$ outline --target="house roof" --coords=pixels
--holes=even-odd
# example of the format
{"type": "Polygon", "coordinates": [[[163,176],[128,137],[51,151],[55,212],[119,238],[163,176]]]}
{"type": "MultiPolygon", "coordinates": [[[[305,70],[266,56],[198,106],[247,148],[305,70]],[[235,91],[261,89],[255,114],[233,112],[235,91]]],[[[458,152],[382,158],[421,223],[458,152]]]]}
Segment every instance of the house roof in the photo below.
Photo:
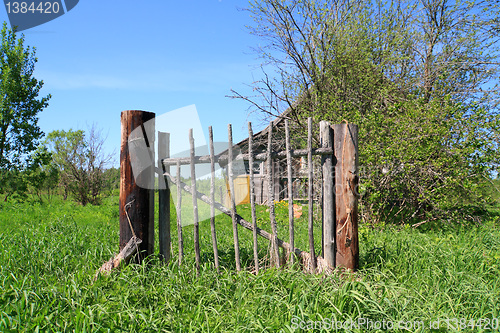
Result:
{"type": "MultiPolygon", "coordinates": [[[[284,120],[290,118],[289,115],[291,112],[291,108],[288,109],[271,121],[269,125],[262,130],[258,132],[253,134],[253,141],[255,146],[263,145],[267,145],[267,140],[269,129],[272,123],[273,128],[283,128],[285,123],[284,120]]],[[[249,139],[248,137],[235,144],[235,146],[239,147],[242,151],[248,149],[248,143],[249,139]]],[[[224,154],[227,150],[223,152],[224,154]]]]}

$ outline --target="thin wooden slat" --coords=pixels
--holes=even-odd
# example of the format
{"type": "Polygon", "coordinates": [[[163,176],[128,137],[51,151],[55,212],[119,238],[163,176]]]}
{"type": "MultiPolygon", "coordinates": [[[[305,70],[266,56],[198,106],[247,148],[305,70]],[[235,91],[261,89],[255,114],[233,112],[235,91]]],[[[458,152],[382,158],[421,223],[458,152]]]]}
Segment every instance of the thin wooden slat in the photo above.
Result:
{"type": "MultiPolygon", "coordinates": [[[[178,243],[178,258],[179,266],[181,266],[184,254],[183,243],[183,239],[181,214],[182,210],[181,206],[182,200],[182,193],[181,189],[179,185],[177,185],[177,202],[176,209],[177,221],[178,243]]],[[[177,184],[180,184],[181,180],[181,165],[179,161],[177,164],[177,184]]]]}
{"type": "MultiPolygon", "coordinates": [[[[182,157],[180,158],[167,158],[162,161],[164,165],[176,165],[178,160],[183,165],[190,165],[190,157],[182,157]]],[[[333,152],[333,148],[312,148],[312,155],[331,155],[333,152]]],[[[291,157],[299,157],[308,156],[308,149],[291,149],[291,157]]],[[[210,163],[210,155],[204,155],[202,156],[195,156],[195,164],[210,163]]],[[[282,159],[286,158],[286,150],[280,150],[272,153],[272,159],[282,159]]],[[[227,164],[228,155],[224,154],[223,155],[215,156],[215,163],[227,164]]],[[[253,156],[254,161],[267,161],[267,152],[257,154],[253,156]]],[[[249,154],[239,154],[232,159],[234,160],[249,160],[249,154]]]]}
{"type": "Polygon", "coordinates": [[[315,272],[317,267],[315,252],[314,243],[314,237],[313,224],[314,220],[313,213],[313,207],[314,203],[313,198],[313,172],[312,149],[312,119],[310,116],[308,119],[308,137],[307,141],[308,149],[308,187],[308,227],[309,245],[311,257],[311,263],[313,272],[315,272]]]}
{"type": "MultiPolygon", "coordinates": [[[[161,260],[168,262],[171,257],[171,232],[170,209],[170,190],[167,182],[164,176],[158,176],[159,184],[159,252],[161,260]]],[[[161,158],[170,158],[170,133],[158,132],[158,153],[161,158]]],[[[170,166],[161,165],[163,164],[158,160],[158,167],[164,171],[162,172],[170,172],[170,166]]]]}
{"type": "Polygon", "coordinates": [[[253,155],[253,132],[251,122],[248,122],[248,126],[249,138],[248,142],[249,156],[250,185],[250,192],[251,214],[253,230],[253,241],[254,261],[255,271],[257,275],[259,271],[258,244],[257,235],[256,207],[255,206],[255,188],[254,179],[253,162],[254,164],[253,155]]]}
{"type": "Polygon", "coordinates": [[[335,194],[336,200],[336,243],[337,247],[336,258],[336,265],[357,271],[359,264],[358,218],[358,200],[357,196],[358,186],[358,129],[357,125],[351,124],[340,124],[335,126],[334,135],[334,145],[335,155],[339,158],[335,168],[336,188],[341,189],[335,194]]]}
{"type": "MultiPolygon", "coordinates": [[[[322,209],[323,213],[323,256],[326,261],[331,267],[335,267],[336,248],[335,243],[336,226],[335,221],[335,181],[333,157],[325,154],[322,158],[323,190],[323,205],[322,209]]],[[[333,147],[333,130],[328,122],[324,121],[320,121],[320,137],[322,147],[333,147]]]]}
{"type": "MultiPolygon", "coordinates": [[[[194,235],[195,258],[196,264],[196,268],[198,275],[200,270],[200,257],[199,234],[199,229],[198,212],[197,197],[193,195],[192,197],[193,211],[194,235]]],[[[196,181],[195,162],[194,158],[195,154],[195,147],[194,142],[193,131],[191,128],[189,131],[190,150],[191,164],[190,163],[191,169],[191,185],[194,194],[196,191],[196,181]]]]}
{"type": "Polygon", "coordinates": [[[212,241],[214,256],[214,263],[218,273],[220,273],[218,252],[217,243],[216,229],[215,224],[215,209],[214,205],[215,199],[215,165],[213,137],[213,133],[212,126],[209,126],[209,139],[211,163],[211,175],[210,194],[210,198],[212,202],[211,207],[211,216],[210,221],[212,241]]]}
{"type": "Polygon", "coordinates": [[[229,162],[228,165],[228,176],[230,191],[230,195],[231,213],[233,228],[233,236],[234,240],[235,256],[236,267],[237,271],[241,270],[240,260],[238,232],[236,218],[236,212],[235,195],[233,177],[233,149],[232,128],[231,124],[228,124],[228,142],[229,140],[228,149],[229,162]]]}
{"type": "MultiPolygon", "coordinates": [[[[288,119],[285,119],[286,145],[287,159],[287,165],[288,187],[288,197],[289,219],[289,241],[292,248],[293,249],[295,245],[294,242],[294,227],[293,194],[293,183],[292,166],[292,162],[290,142],[290,134],[289,123],[288,119]]],[[[289,253],[290,257],[289,259],[292,266],[294,262],[294,250],[289,253]]]]}
{"type": "Polygon", "coordinates": [[[279,250],[277,244],[277,225],[275,215],[274,196],[273,179],[272,172],[273,168],[272,153],[272,138],[273,126],[272,121],[268,128],[268,139],[267,162],[267,170],[268,194],[268,198],[269,212],[272,231],[271,252],[270,258],[271,264],[276,266],[278,268],[280,267],[279,256],[279,250]]]}

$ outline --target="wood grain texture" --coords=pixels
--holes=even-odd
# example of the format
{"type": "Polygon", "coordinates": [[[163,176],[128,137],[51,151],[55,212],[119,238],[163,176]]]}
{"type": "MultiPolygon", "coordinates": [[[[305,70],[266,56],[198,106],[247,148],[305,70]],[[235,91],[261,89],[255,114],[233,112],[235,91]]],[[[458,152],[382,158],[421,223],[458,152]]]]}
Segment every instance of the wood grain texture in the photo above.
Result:
{"type": "MultiPolygon", "coordinates": [[[[150,112],[135,110],[130,110],[121,112],[121,135],[120,158],[120,195],[119,200],[120,246],[120,250],[123,249],[134,234],[142,240],[139,249],[140,255],[137,257],[139,261],[146,256],[154,253],[154,196],[153,189],[143,188],[137,184],[150,183],[150,178],[154,179],[154,171],[155,165],[151,165],[138,175],[134,175],[132,169],[129,142],[129,136],[135,128],[143,127],[143,124],[155,118],[155,114],[150,112]],[[133,230],[131,230],[128,218],[130,220],[133,230]]],[[[147,144],[153,144],[154,137],[152,140],[146,140],[147,144]]]]}
{"type": "Polygon", "coordinates": [[[213,138],[213,134],[212,125],[209,128],[209,137],[210,155],[211,173],[210,194],[210,198],[212,202],[210,206],[211,211],[210,224],[211,230],[212,244],[214,256],[214,262],[216,269],[218,273],[220,272],[219,263],[218,249],[217,244],[217,239],[215,221],[215,208],[213,204],[215,201],[215,159],[213,138]]]}
{"type": "MultiPolygon", "coordinates": [[[[323,186],[322,184],[323,205],[322,209],[323,215],[323,256],[329,265],[335,267],[335,253],[336,249],[335,244],[335,195],[334,160],[333,155],[322,155],[322,164],[323,186]]],[[[324,148],[331,148],[333,145],[333,131],[329,123],[325,121],[320,121],[320,136],[321,146],[324,148]]]]}
{"type": "Polygon", "coordinates": [[[239,241],[237,225],[236,216],[236,211],[235,194],[234,187],[233,164],[233,147],[232,128],[231,124],[228,124],[228,154],[229,158],[228,169],[228,176],[230,191],[230,197],[231,215],[233,227],[233,238],[234,242],[235,256],[236,270],[239,271],[241,270],[240,258],[239,247],[239,241]]]}
{"type": "MultiPolygon", "coordinates": [[[[195,262],[198,275],[200,271],[200,264],[201,258],[200,254],[199,233],[198,208],[197,202],[197,198],[194,194],[192,197],[193,213],[193,225],[195,256],[195,262]]],[[[190,154],[191,161],[190,165],[191,173],[191,185],[193,193],[196,193],[196,177],[194,155],[195,157],[195,146],[193,134],[193,129],[189,129],[190,154]]]]}
{"type": "Polygon", "coordinates": [[[253,151],[253,132],[251,122],[248,122],[248,126],[249,138],[248,142],[249,146],[249,161],[250,183],[250,196],[251,212],[253,239],[254,264],[255,268],[255,271],[258,275],[259,269],[258,247],[257,232],[256,209],[255,204],[255,189],[254,176],[253,165],[254,161],[253,156],[254,156],[253,151]]]}
{"type": "Polygon", "coordinates": [[[336,259],[336,265],[353,270],[357,270],[359,266],[358,216],[358,185],[359,181],[358,172],[358,126],[353,124],[340,124],[334,126],[334,148],[338,161],[335,168],[336,188],[336,244],[337,248],[336,259]]]}
{"type": "MultiPolygon", "coordinates": [[[[159,210],[159,220],[158,224],[159,240],[159,251],[160,257],[164,262],[168,262],[171,257],[171,230],[170,207],[170,189],[164,176],[158,174],[159,190],[159,204],[158,202],[159,210]]],[[[158,168],[164,172],[170,172],[170,166],[165,166],[161,163],[161,159],[170,157],[170,133],[158,132],[158,154],[159,158],[158,163],[158,168]]]]}

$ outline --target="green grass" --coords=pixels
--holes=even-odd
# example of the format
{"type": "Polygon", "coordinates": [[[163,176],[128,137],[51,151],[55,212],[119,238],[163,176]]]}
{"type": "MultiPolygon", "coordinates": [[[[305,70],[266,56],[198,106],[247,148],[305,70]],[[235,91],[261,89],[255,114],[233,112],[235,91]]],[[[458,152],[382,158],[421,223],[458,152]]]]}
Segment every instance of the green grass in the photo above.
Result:
{"type": "MultiPolygon", "coordinates": [[[[251,232],[240,228],[242,260],[246,268],[241,274],[234,271],[234,254],[230,219],[219,215],[217,221],[222,270],[218,275],[213,268],[208,222],[201,222],[202,272],[198,278],[194,270],[192,243],[192,226],[183,227],[186,249],[185,264],[180,269],[174,261],[164,266],[154,257],[140,265],[131,264],[107,276],[93,281],[95,271],[118,250],[118,199],[108,198],[101,207],[85,206],[57,200],[43,204],[1,204],[0,212],[0,332],[247,332],[336,331],[327,327],[332,318],[339,321],[368,319],[377,322],[425,322],[426,329],[391,330],[395,332],[428,332],[430,323],[441,320],[439,332],[457,331],[448,328],[443,320],[449,318],[451,324],[470,324],[469,320],[489,320],[500,317],[500,223],[497,217],[484,225],[446,230],[429,227],[424,231],[400,227],[386,227],[374,229],[361,225],[360,230],[360,271],[354,274],[310,275],[292,269],[279,270],[271,269],[263,270],[257,276],[250,273],[252,262],[251,232]],[[324,329],[308,329],[307,325],[322,321],[324,329]]],[[[297,246],[306,249],[307,210],[304,206],[304,214],[297,222],[297,246]]],[[[281,236],[286,239],[286,207],[278,207],[278,214],[281,236]]],[[[266,226],[265,208],[260,208],[259,225],[266,226]]],[[[346,331],[361,332],[378,330],[352,326],[346,331]]],[[[260,241],[260,250],[263,257],[267,254],[267,242],[260,241]]],[[[242,214],[249,218],[249,207],[239,207],[242,214]]],[[[476,327],[462,331],[492,331],[476,327]]],[[[316,233],[319,238],[320,225],[316,222],[316,233]]],[[[174,226],[171,234],[177,235],[174,226]]]]}

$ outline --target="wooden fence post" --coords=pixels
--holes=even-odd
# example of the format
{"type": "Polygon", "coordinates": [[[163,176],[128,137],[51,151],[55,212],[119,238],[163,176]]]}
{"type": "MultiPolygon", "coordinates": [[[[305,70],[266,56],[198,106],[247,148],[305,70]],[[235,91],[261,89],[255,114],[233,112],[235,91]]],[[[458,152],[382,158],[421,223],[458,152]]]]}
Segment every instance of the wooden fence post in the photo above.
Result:
{"type": "Polygon", "coordinates": [[[121,112],[121,136],[120,159],[120,197],[119,204],[120,242],[120,250],[124,248],[128,241],[135,235],[142,240],[139,249],[140,254],[139,259],[154,253],[154,192],[153,188],[154,182],[154,171],[156,164],[154,160],[154,123],[149,122],[146,130],[144,124],[155,118],[155,114],[150,112],[135,110],[121,112]],[[132,165],[133,161],[143,163],[139,174],[133,174],[132,165]],[[135,128],[142,128],[139,135],[134,136],[129,142],[129,137],[135,128]],[[144,159],[131,156],[131,151],[149,157],[144,159]]]}
{"type": "MultiPolygon", "coordinates": [[[[171,195],[169,187],[165,177],[161,175],[158,175],[159,193],[159,252],[161,259],[167,262],[171,259],[171,231],[170,208],[170,195],[171,195]]],[[[158,132],[158,168],[164,172],[170,172],[170,166],[162,166],[161,159],[170,157],[170,133],[158,132]]]]}
{"type": "Polygon", "coordinates": [[[312,272],[316,272],[317,262],[314,245],[314,226],[313,207],[314,203],[313,196],[313,172],[312,149],[312,119],[310,116],[308,119],[308,133],[307,146],[308,154],[307,158],[308,162],[308,228],[309,246],[311,257],[312,272]]]}
{"type": "MultiPolygon", "coordinates": [[[[322,193],[323,199],[322,216],[323,214],[322,236],[323,256],[327,264],[332,267],[335,267],[336,250],[335,241],[336,224],[335,221],[335,177],[334,173],[335,159],[334,155],[322,155],[321,164],[322,162],[323,188],[322,193]]],[[[320,139],[322,148],[329,148],[333,147],[333,130],[329,123],[325,121],[320,121],[320,139]]]]}
{"type": "Polygon", "coordinates": [[[275,175],[276,175],[274,167],[275,164],[272,158],[272,143],[273,123],[271,122],[268,128],[268,140],[267,161],[266,159],[267,167],[268,197],[267,199],[269,208],[269,213],[273,238],[272,236],[271,244],[270,263],[277,268],[281,267],[280,266],[280,261],[278,243],[278,239],[277,224],[275,214],[275,202],[274,204],[275,196],[275,175]]]}
{"type": "Polygon", "coordinates": [[[210,206],[211,211],[210,220],[211,229],[212,241],[214,256],[214,262],[217,272],[220,273],[219,262],[219,257],[218,252],[216,231],[215,220],[215,208],[214,204],[215,200],[215,154],[213,140],[213,133],[212,126],[209,126],[209,140],[211,172],[210,195],[210,200],[213,202],[210,206]]]}
{"type": "Polygon", "coordinates": [[[239,247],[239,239],[237,225],[235,196],[233,170],[233,146],[232,125],[228,123],[228,139],[229,143],[228,148],[228,162],[227,167],[228,173],[229,189],[229,198],[231,210],[231,214],[233,227],[233,234],[235,253],[235,258],[236,268],[238,272],[241,271],[241,265],[239,247]]]}
{"type": "Polygon", "coordinates": [[[358,184],[359,180],[358,173],[358,126],[353,124],[340,124],[334,126],[334,153],[337,158],[337,163],[335,168],[336,188],[336,241],[337,247],[336,262],[337,266],[341,266],[348,269],[357,270],[359,265],[358,219],[358,184]]]}
{"type": "MultiPolygon", "coordinates": [[[[198,276],[200,272],[200,263],[201,259],[199,241],[199,229],[198,210],[197,199],[196,195],[192,195],[193,212],[194,234],[195,261],[197,272],[198,276]]],[[[192,193],[196,193],[197,189],[196,185],[195,158],[195,144],[193,135],[193,131],[192,127],[189,131],[190,153],[191,182],[192,193]]]]}

